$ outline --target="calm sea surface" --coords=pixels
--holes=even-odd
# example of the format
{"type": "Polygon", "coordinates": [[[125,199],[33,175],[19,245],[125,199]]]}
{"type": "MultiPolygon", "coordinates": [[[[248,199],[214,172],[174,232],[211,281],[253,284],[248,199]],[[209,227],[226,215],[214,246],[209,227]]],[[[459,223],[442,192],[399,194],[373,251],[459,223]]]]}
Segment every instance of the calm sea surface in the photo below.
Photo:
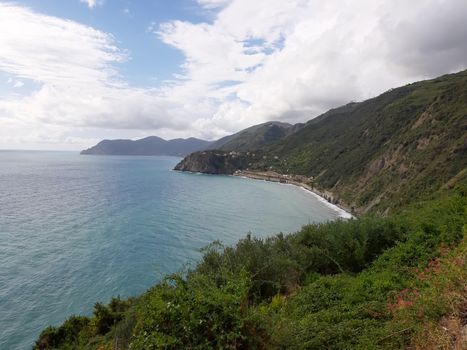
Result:
{"type": "Polygon", "coordinates": [[[106,302],[114,295],[125,297],[142,293],[168,272],[174,272],[189,264],[193,265],[200,257],[199,249],[216,239],[231,245],[250,231],[255,236],[264,236],[279,232],[293,232],[306,223],[332,220],[338,217],[338,213],[301,189],[290,186],[232,177],[189,174],[170,171],[180,159],[172,157],[83,156],[71,152],[46,152],[0,151],[0,349],[30,349],[34,340],[42,329],[48,325],[56,325],[72,314],[89,314],[96,301],[106,302]]]}

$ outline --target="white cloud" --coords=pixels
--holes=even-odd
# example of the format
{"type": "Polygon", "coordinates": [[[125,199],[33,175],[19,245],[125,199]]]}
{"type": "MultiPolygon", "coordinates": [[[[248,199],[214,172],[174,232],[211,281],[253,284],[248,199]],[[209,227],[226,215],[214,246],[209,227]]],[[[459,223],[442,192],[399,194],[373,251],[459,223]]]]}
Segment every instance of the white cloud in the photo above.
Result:
{"type": "MultiPolygon", "coordinates": [[[[278,119],[294,122],[307,120],[328,109],[353,100],[361,100],[408,82],[466,68],[467,38],[467,2],[460,0],[426,0],[417,2],[377,0],[358,1],[264,0],[233,0],[219,11],[213,23],[192,23],[175,21],[162,25],[158,34],[164,42],[182,51],[185,56],[183,80],[171,90],[172,93],[213,102],[215,107],[212,115],[197,121],[201,125],[209,125],[215,130],[227,131],[267,120],[278,119]],[[236,81],[235,85],[225,86],[225,81],[236,81]]],[[[205,6],[214,6],[218,1],[198,1],[205,6]]]]}
{"type": "Polygon", "coordinates": [[[0,145],[46,143],[81,148],[102,137],[134,137],[155,134],[165,137],[193,136],[215,138],[265,120],[305,121],[328,109],[353,100],[361,100],[375,95],[387,89],[412,81],[466,68],[467,46],[467,3],[463,0],[424,0],[413,2],[398,0],[364,0],[357,2],[349,0],[255,0],[198,0],[198,4],[213,13],[215,19],[208,23],[193,23],[175,20],[158,26],[152,23],[148,30],[155,33],[157,38],[181,51],[185,57],[180,73],[157,89],[143,89],[129,86],[118,74],[118,65],[129,58],[129,54],[118,48],[112,35],[75,22],[39,14],[27,8],[0,3],[0,70],[13,77],[11,81],[33,82],[40,87],[28,95],[11,94],[0,98],[0,145]]]}
{"type": "Polygon", "coordinates": [[[109,64],[126,60],[126,55],[114,45],[112,36],[75,22],[38,14],[26,8],[5,4],[0,4],[0,30],[3,34],[0,38],[0,70],[24,78],[52,84],[81,84],[85,85],[94,81],[107,82],[116,77],[116,72],[109,64]]]}
{"type": "Polygon", "coordinates": [[[91,9],[97,6],[101,6],[103,4],[103,0],[80,0],[81,3],[84,3],[91,9]]]}
{"type": "Polygon", "coordinates": [[[20,88],[24,86],[24,82],[20,80],[14,80],[13,78],[9,77],[6,81],[6,83],[14,88],[20,88]]]}
{"type": "Polygon", "coordinates": [[[133,18],[134,16],[130,9],[128,8],[124,8],[123,10],[123,14],[129,18],[133,18]]]}

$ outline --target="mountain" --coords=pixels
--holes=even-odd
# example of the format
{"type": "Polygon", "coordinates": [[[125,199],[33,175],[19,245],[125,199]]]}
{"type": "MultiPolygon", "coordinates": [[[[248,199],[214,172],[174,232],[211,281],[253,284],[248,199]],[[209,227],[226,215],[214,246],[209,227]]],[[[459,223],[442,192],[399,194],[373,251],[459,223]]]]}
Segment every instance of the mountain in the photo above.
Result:
{"type": "Polygon", "coordinates": [[[208,149],[213,149],[225,151],[251,151],[263,148],[277,141],[278,141],[300,129],[305,124],[297,124],[293,125],[288,123],[276,122],[268,122],[256,125],[255,125],[231,135],[223,137],[210,145],[208,149]]]}
{"type": "Polygon", "coordinates": [[[166,140],[155,136],[151,136],[137,140],[103,140],[96,145],[88,149],[82,151],[81,154],[88,155],[139,155],[150,156],[154,155],[183,156],[206,148],[211,144],[210,142],[194,138],[166,140]]]}
{"type": "Polygon", "coordinates": [[[267,122],[262,124],[256,125],[243,130],[232,135],[227,136],[213,142],[206,141],[194,138],[182,139],[165,140],[156,136],[152,136],[137,140],[103,140],[96,145],[88,149],[82,151],[81,154],[90,155],[160,155],[183,156],[198,151],[208,149],[216,149],[225,151],[232,150],[244,151],[257,149],[265,147],[289,135],[299,129],[302,124],[292,125],[287,123],[275,122],[267,122]]]}
{"type": "Polygon", "coordinates": [[[198,172],[208,174],[233,174],[238,170],[247,169],[249,164],[251,165],[250,158],[259,153],[239,153],[235,151],[206,150],[206,151],[195,152],[187,156],[173,168],[174,170],[181,171],[198,172]]]}
{"type": "Polygon", "coordinates": [[[435,79],[411,84],[385,92],[379,96],[360,103],[352,103],[331,110],[301,126],[299,130],[257,150],[254,155],[243,147],[232,147],[234,154],[217,152],[218,158],[212,156],[212,151],[191,154],[175,167],[180,170],[191,171],[221,172],[232,173],[238,170],[274,171],[279,174],[303,175],[313,179],[315,187],[332,193],[336,200],[353,208],[358,213],[372,211],[383,212],[391,208],[401,207],[423,196],[454,185],[466,176],[467,156],[467,70],[435,79]],[[219,160],[220,156],[230,166],[224,166],[219,160]]]}
{"type": "Polygon", "coordinates": [[[250,151],[262,148],[267,146],[270,144],[280,140],[299,129],[300,123],[296,126],[286,123],[272,121],[253,126],[231,135],[222,138],[211,144],[208,148],[211,149],[227,151],[250,151]]]}

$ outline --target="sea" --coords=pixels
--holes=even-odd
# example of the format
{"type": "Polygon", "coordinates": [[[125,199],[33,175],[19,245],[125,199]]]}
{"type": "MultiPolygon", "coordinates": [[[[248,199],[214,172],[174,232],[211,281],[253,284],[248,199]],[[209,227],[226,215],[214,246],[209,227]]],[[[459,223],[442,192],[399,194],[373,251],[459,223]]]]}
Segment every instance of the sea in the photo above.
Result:
{"type": "Polygon", "coordinates": [[[140,294],[156,283],[167,273],[182,272],[194,267],[201,256],[200,249],[217,239],[226,245],[232,245],[248,233],[258,237],[265,237],[279,232],[288,233],[296,231],[306,224],[334,220],[343,215],[340,211],[303,189],[294,186],[229,176],[218,176],[177,172],[172,170],[180,158],[174,157],[114,156],[84,156],[76,152],[0,151],[0,349],[30,349],[41,330],[50,325],[58,325],[71,315],[90,315],[95,302],[108,302],[112,296],[128,297],[140,294]]]}

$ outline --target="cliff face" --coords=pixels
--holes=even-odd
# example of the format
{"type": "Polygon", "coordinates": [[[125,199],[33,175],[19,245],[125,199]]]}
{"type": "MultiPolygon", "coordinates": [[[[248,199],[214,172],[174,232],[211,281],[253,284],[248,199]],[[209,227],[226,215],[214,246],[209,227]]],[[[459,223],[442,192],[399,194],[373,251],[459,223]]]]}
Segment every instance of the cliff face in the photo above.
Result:
{"type": "Polygon", "coordinates": [[[193,153],[186,157],[179,163],[175,166],[174,170],[196,172],[211,174],[233,174],[236,170],[240,170],[246,168],[248,163],[247,159],[243,156],[241,156],[235,152],[209,151],[202,151],[193,153]]]}

